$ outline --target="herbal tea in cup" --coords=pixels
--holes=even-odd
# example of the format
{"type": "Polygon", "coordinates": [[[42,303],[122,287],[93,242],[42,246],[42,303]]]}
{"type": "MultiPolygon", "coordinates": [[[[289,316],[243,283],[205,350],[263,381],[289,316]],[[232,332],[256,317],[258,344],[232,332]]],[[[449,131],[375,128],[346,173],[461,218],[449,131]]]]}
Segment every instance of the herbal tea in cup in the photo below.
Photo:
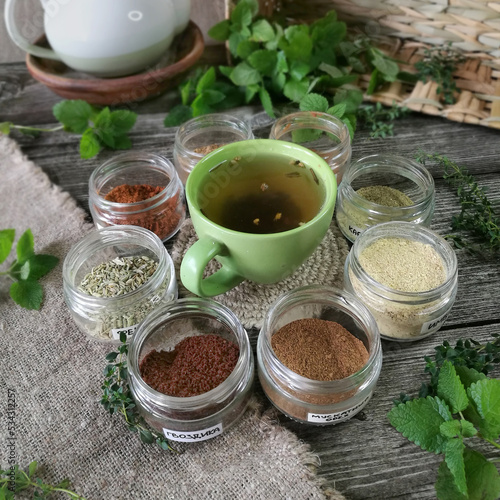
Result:
{"type": "Polygon", "coordinates": [[[333,215],[337,186],[334,175],[326,162],[308,149],[288,142],[260,139],[232,143],[222,147],[206,156],[196,165],[186,181],[186,197],[195,230],[199,239],[186,253],[181,264],[180,274],[183,285],[198,296],[215,296],[232,288],[245,279],[264,284],[277,282],[287,277],[311,255],[326,234],[333,215]],[[213,257],[223,265],[217,272],[207,277],[203,277],[206,266],[213,257]]]}

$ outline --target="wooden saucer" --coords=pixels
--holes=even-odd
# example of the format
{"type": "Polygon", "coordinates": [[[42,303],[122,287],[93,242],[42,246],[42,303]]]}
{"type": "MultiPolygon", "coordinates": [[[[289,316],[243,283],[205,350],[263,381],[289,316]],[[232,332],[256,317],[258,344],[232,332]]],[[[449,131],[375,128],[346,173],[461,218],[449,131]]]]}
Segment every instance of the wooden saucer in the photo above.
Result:
{"type": "MultiPolygon", "coordinates": [[[[141,72],[130,76],[115,78],[100,78],[73,70],[61,62],[43,58],[36,57],[30,54],[26,55],[26,65],[31,75],[58,95],[67,99],[82,99],[92,104],[112,106],[129,102],[140,101],[159,95],[168,89],[176,86],[182,81],[183,75],[201,56],[204,50],[203,34],[194,22],[190,21],[185,31],[177,36],[164,56],[156,65],[141,72]]],[[[35,43],[45,47],[49,46],[45,35],[35,43]]]]}

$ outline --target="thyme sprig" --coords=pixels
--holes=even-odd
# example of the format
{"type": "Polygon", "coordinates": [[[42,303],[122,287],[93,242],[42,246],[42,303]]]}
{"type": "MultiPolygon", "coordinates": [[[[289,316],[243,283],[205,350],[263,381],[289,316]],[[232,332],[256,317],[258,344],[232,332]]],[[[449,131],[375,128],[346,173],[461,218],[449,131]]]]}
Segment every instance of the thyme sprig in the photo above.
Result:
{"type": "Polygon", "coordinates": [[[128,352],[127,338],[125,333],[121,332],[120,337],[121,344],[117,352],[110,352],[106,357],[108,363],[104,371],[105,378],[102,387],[103,392],[101,403],[107,411],[111,414],[117,413],[122,415],[129,430],[133,432],[137,432],[142,442],[149,444],[156,443],[162,450],[176,451],[162,434],[148,428],[147,424],[141,415],[140,415],[132,398],[128,383],[128,371],[126,359],[128,352]]]}
{"type": "Polygon", "coordinates": [[[459,91],[456,86],[456,83],[453,76],[459,64],[465,62],[466,58],[449,44],[442,46],[437,46],[424,50],[424,59],[414,64],[420,80],[425,82],[429,79],[438,84],[437,93],[442,95],[445,104],[455,104],[455,92],[459,91]]]}
{"type": "Polygon", "coordinates": [[[411,111],[405,107],[400,107],[394,102],[391,108],[384,108],[381,103],[377,102],[376,104],[362,105],[358,111],[358,118],[366,127],[370,129],[370,138],[384,138],[394,135],[394,121],[408,114],[411,111]]]}
{"type": "Polygon", "coordinates": [[[14,498],[16,493],[31,488],[33,489],[33,498],[40,500],[49,498],[53,493],[63,493],[73,500],[85,500],[84,497],[70,490],[70,479],[65,479],[56,485],[45,484],[40,477],[36,477],[38,465],[37,461],[33,461],[29,465],[27,473],[17,465],[14,465],[12,470],[0,470],[0,500],[10,500],[14,498]]]}
{"type": "MultiPolygon", "coordinates": [[[[418,161],[425,165],[427,161],[433,161],[442,168],[444,180],[452,187],[456,189],[461,206],[461,213],[452,217],[452,229],[459,231],[466,231],[482,240],[488,250],[495,251],[500,250],[500,219],[496,214],[483,188],[479,186],[472,174],[464,167],[458,165],[447,157],[441,154],[420,152],[417,157],[418,161]]],[[[464,239],[459,235],[450,235],[446,237],[453,242],[457,248],[465,248],[476,253],[485,249],[464,239]]]]}

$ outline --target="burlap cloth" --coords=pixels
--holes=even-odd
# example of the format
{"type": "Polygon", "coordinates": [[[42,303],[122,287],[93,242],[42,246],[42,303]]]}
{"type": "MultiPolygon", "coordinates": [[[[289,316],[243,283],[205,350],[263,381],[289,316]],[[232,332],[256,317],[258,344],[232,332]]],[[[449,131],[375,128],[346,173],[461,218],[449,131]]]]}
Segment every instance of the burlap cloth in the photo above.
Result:
{"type": "MultiPolygon", "coordinates": [[[[275,284],[265,285],[259,284],[246,280],[236,287],[225,293],[214,297],[217,301],[232,309],[246,328],[260,328],[266,313],[271,305],[281,294],[301,286],[316,284],[343,288],[343,273],[344,265],[348,251],[348,246],[336,223],[333,221],[321,243],[309,258],[289,277],[275,284]]],[[[188,249],[197,239],[191,219],[187,219],[183,224],[177,236],[171,252],[178,277],[181,262],[184,255],[188,249]]],[[[217,261],[212,260],[207,267],[205,275],[211,274],[221,267],[217,261]]],[[[179,283],[179,296],[185,296],[194,295],[179,283]]]]}
{"type": "MultiPolygon", "coordinates": [[[[141,443],[136,435],[129,432],[119,416],[109,416],[99,404],[105,353],[110,349],[89,339],[78,331],[63,300],[61,271],[63,260],[70,247],[93,228],[84,220],[85,214],[69,195],[52,185],[42,170],[22,156],[14,142],[0,134],[0,228],[16,228],[16,239],[29,227],[35,236],[36,253],[49,253],[59,257],[61,262],[42,282],[45,292],[44,304],[39,312],[24,310],[13,303],[8,294],[9,280],[0,276],[0,385],[2,398],[0,404],[0,467],[5,470],[11,457],[23,467],[36,458],[42,466],[41,477],[51,483],[70,477],[74,489],[88,500],[139,499],[315,499],[330,498],[339,500],[344,498],[320,481],[314,471],[320,460],[292,433],[276,424],[271,413],[262,415],[255,399],[243,418],[225,434],[213,440],[177,447],[182,453],[175,455],[141,443]],[[16,410],[13,419],[7,419],[8,391],[15,396],[16,410]]],[[[10,258],[0,267],[3,271],[10,258]]]]}

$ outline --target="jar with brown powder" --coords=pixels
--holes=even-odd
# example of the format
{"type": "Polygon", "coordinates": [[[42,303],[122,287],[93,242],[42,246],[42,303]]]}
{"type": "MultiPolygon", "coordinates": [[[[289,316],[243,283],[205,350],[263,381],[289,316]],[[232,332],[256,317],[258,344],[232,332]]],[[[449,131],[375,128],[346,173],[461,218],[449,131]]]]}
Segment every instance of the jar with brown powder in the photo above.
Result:
{"type": "Polygon", "coordinates": [[[295,289],[284,294],[271,306],[259,335],[257,348],[258,370],[259,378],[264,391],[272,403],[287,416],[300,422],[321,425],[331,425],[350,419],[366,405],[371,397],[381,369],[382,353],[377,325],[368,309],[352,295],[336,288],[313,285],[295,289]]]}

